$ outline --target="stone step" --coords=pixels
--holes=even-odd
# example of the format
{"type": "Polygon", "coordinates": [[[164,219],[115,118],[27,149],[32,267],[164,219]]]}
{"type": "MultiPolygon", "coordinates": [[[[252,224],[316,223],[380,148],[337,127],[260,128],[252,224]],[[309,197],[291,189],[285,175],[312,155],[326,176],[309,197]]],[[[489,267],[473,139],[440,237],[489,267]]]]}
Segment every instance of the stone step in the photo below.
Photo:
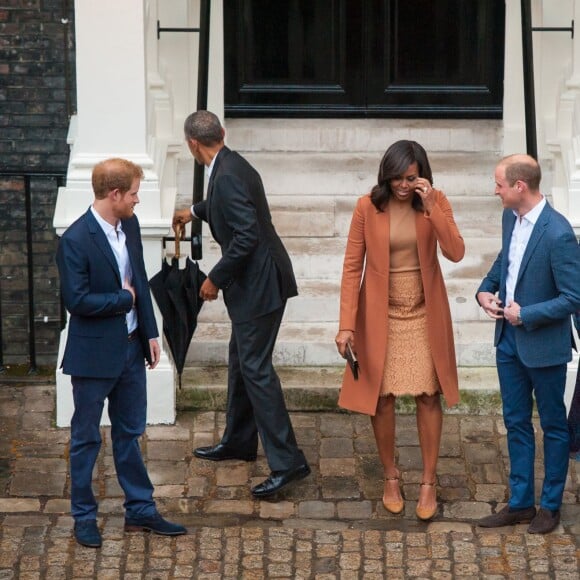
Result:
{"type": "MultiPolygon", "coordinates": [[[[286,366],[323,366],[342,365],[343,361],[337,352],[334,341],[337,330],[337,322],[283,321],[273,356],[275,364],[286,366]]],[[[456,356],[459,366],[494,366],[493,339],[493,323],[491,319],[487,321],[460,321],[454,323],[456,356]]],[[[226,364],[231,328],[230,322],[215,322],[199,324],[191,343],[187,357],[187,366],[210,364],[226,364]]]]}
{"type": "MultiPolygon", "coordinates": [[[[283,196],[270,197],[270,206],[273,222],[279,234],[283,237],[343,237],[347,235],[357,197],[321,196],[316,197],[304,196],[283,196]]],[[[483,196],[458,196],[450,199],[456,222],[463,237],[499,236],[501,229],[501,205],[498,199],[491,195],[483,196]]]]}
{"type": "MultiPolygon", "coordinates": [[[[279,235],[284,238],[303,237],[346,237],[358,196],[334,196],[280,195],[269,197],[269,203],[273,222],[279,235]]],[[[499,236],[501,227],[501,205],[498,199],[491,195],[456,196],[450,199],[456,222],[463,237],[499,236]]]]}
{"type": "MultiPolygon", "coordinates": [[[[306,280],[339,280],[341,276],[346,242],[346,238],[290,237],[284,239],[284,243],[292,260],[295,274],[299,282],[306,280]]],[[[480,279],[487,273],[501,246],[499,235],[495,237],[465,237],[466,253],[462,261],[458,263],[453,263],[441,256],[441,266],[445,280],[462,279],[480,279]]],[[[203,242],[203,259],[200,263],[202,271],[209,272],[221,255],[219,247],[213,240],[205,236],[203,242]]],[[[184,255],[187,251],[187,245],[183,244],[184,255]]]]}
{"type": "MultiPolygon", "coordinates": [[[[369,192],[376,183],[381,155],[362,153],[282,153],[260,152],[244,154],[249,162],[258,170],[261,175],[267,195],[271,198],[278,195],[344,196],[356,198],[369,192]]],[[[437,153],[430,157],[435,186],[443,191],[450,197],[469,195],[492,195],[494,186],[494,169],[499,157],[494,153],[437,153]]]]}
{"type": "MultiPolygon", "coordinates": [[[[312,322],[331,322],[338,323],[340,288],[340,280],[300,280],[298,285],[299,295],[288,301],[285,313],[284,320],[290,322],[299,322],[305,320],[312,322]]],[[[487,320],[486,316],[476,302],[474,295],[482,279],[459,279],[446,281],[452,319],[454,321],[472,321],[487,320]]],[[[199,324],[227,322],[229,320],[223,300],[205,303],[198,317],[199,324]]]]}
{"type": "MultiPolygon", "coordinates": [[[[379,165],[382,154],[333,152],[329,153],[279,152],[251,152],[244,155],[260,173],[270,204],[274,208],[277,196],[290,196],[304,203],[306,198],[323,199],[327,197],[346,200],[353,207],[357,198],[369,192],[376,182],[379,165]]],[[[500,156],[493,152],[472,153],[454,152],[438,152],[430,156],[435,187],[442,190],[450,198],[481,196],[493,197],[494,187],[494,169],[500,156]]],[[[192,163],[183,165],[177,202],[178,208],[190,204],[193,168],[192,163]]]]}
{"type": "MultiPolygon", "coordinates": [[[[370,152],[382,154],[393,142],[402,139],[416,140],[425,148],[429,155],[441,151],[473,152],[478,154],[482,152],[497,152],[502,150],[503,124],[501,120],[403,119],[316,119],[316,123],[310,119],[228,119],[225,126],[227,146],[242,152],[262,151],[313,152],[329,151],[342,152],[370,152]]],[[[376,158],[377,167],[380,158],[376,158]]]]}
{"type": "MultiPolygon", "coordinates": [[[[307,367],[294,366],[290,367],[278,366],[276,370],[282,384],[287,406],[291,411],[336,410],[339,391],[344,370],[344,365],[307,367]]],[[[182,378],[182,387],[178,393],[178,409],[183,410],[203,409],[208,410],[225,410],[227,398],[227,366],[193,366],[184,370],[182,378]]],[[[500,411],[497,373],[495,367],[459,367],[458,371],[461,396],[461,403],[452,411],[479,414],[500,411]]],[[[402,397],[398,402],[398,410],[402,412],[414,412],[414,403],[411,397],[402,397]]]]}

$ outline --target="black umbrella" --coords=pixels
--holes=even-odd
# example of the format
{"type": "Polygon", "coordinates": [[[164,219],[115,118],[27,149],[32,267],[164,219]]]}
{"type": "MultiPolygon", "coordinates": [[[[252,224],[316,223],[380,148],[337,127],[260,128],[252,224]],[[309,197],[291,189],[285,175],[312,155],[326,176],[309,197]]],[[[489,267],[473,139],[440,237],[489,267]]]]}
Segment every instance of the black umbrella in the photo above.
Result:
{"type": "Polygon", "coordinates": [[[175,236],[175,254],[170,264],[164,258],[161,270],[151,278],[149,282],[152,293],[160,310],[163,320],[163,330],[176,368],[179,376],[179,387],[187,353],[192,337],[197,326],[197,318],[204,301],[199,296],[199,290],[206,276],[199,268],[198,263],[187,258],[185,268],[179,269],[180,250],[178,245],[183,237],[183,229],[180,227],[175,236]]]}

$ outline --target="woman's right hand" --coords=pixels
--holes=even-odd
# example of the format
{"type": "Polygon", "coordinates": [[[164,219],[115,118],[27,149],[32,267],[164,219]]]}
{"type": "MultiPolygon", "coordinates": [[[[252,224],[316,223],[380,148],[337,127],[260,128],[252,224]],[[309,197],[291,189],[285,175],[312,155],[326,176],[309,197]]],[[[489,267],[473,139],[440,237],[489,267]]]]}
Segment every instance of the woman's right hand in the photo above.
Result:
{"type": "Polygon", "coordinates": [[[355,352],[354,332],[350,330],[340,330],[337,334],[335,340],[336,345],[339,353],[343,358],[346,358],[346,347],[347,343],[350,343],[351,349],[355,352]]]}

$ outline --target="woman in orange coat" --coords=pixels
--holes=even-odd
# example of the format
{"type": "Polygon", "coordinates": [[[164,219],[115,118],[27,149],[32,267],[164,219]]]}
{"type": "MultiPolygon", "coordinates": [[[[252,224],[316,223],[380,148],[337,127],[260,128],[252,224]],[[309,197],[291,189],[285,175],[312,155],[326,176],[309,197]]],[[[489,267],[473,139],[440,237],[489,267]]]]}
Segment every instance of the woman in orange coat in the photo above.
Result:
{"type": "Polygon", "coordinates": [[[342,275],[339,331],[335,339],[340,354],[345,357],[348,342],[356,354],[360,365],[359,376],[356,381],[347,364],[339,400],[340,407],[370,415],[385,478],[383,504],[391,513],[402,513],[404,506],[399,483],[400,473],[395,462],[395,397],[403,395],[415,396],[419,440],[423,461],[423,472],[416,512],[421,520],[431,519],[437,511],[436,472],[442,425],[441,392],[450,407],[458,402],[458,382],[452,326],[446,289],[437,255],[438,244],[446,258],[458,263],[464,256],[464,242],[455,223],[451,207],[445,195],[432,187],[432,173],[425,150],[417,142],[404,140],[394,143],[386,152],[379,167],[378,182],[371,192],[358,200],[351,222],[342,275]]]}

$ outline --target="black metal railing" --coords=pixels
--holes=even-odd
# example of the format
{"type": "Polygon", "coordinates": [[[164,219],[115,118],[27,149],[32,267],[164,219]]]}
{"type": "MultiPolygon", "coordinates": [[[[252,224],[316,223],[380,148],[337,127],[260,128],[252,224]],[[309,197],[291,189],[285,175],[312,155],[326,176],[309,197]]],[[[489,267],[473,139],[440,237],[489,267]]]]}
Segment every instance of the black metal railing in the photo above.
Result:
{"type": "MultiPolygon", "coordinates": [[[[27,309],[28,353],[29,373],[34,375],[37,371],[36,332],[36,320],[35,313],[36,309],[34,275],[34,264],[33,235],[34,229],[32,203],[32,187],[34,182],[49,179],[54,181],[57,188],[64,185],[66,174],[62,172],[19,170],[10,170],[0,169],[0,179],[4,180],[10,178],[22,181],[24,186],[24,197],[22,201],[25,221],[26,255],[25,275],[27,283],[27,309]]],[[[5,372],[4,359],[4,345],[3,326],[0,322],[0,372],[5,372]]],[[[61,301],[59,301],[59,313],[57,319],[62,329],[66,323],[66,315],[61,301]]],[[[3,321],[2,286],[3,275],[0,271],[0,320],[3,321]]],[[[7,252],[5,247],[2,252],[7,252]]]]}
{"type": "Polygon", "coordinates": [[[532,13],[531,0],[521,0],[521,19],[523,59],[524,93],[526,140],[527,153],[536,159],[538,155],[537,148],[536,114],[535,105],[534,62],[532,32],[536,31],[543,32],[570,32],[572,40],[574,37],[574,21],[572,20],[570,27],[532,27],[532,13]]]}
{"type": "MultiPolygon", "coordinates": [[[[199,34],[197,97],[197,110],[207,109],[209,69],[209,46],[210,16],[211,0],[200,0],[200,23],[198,28],[184,28],[162,27],[157,21],[157,36],[159,40],[161,32],[195,32],[199,34]]],[[[202,228],[200,220],[193,220],[191,227],[191,259],[198,260],[202,258],[202,228]]],[[[193,189],[192,196],[192,205],[203,199],[204,179],[204,167],[195,162],[194,167],[193,189]]],[[[166,242],[175,238],[165,238],[166,242]]]]}

